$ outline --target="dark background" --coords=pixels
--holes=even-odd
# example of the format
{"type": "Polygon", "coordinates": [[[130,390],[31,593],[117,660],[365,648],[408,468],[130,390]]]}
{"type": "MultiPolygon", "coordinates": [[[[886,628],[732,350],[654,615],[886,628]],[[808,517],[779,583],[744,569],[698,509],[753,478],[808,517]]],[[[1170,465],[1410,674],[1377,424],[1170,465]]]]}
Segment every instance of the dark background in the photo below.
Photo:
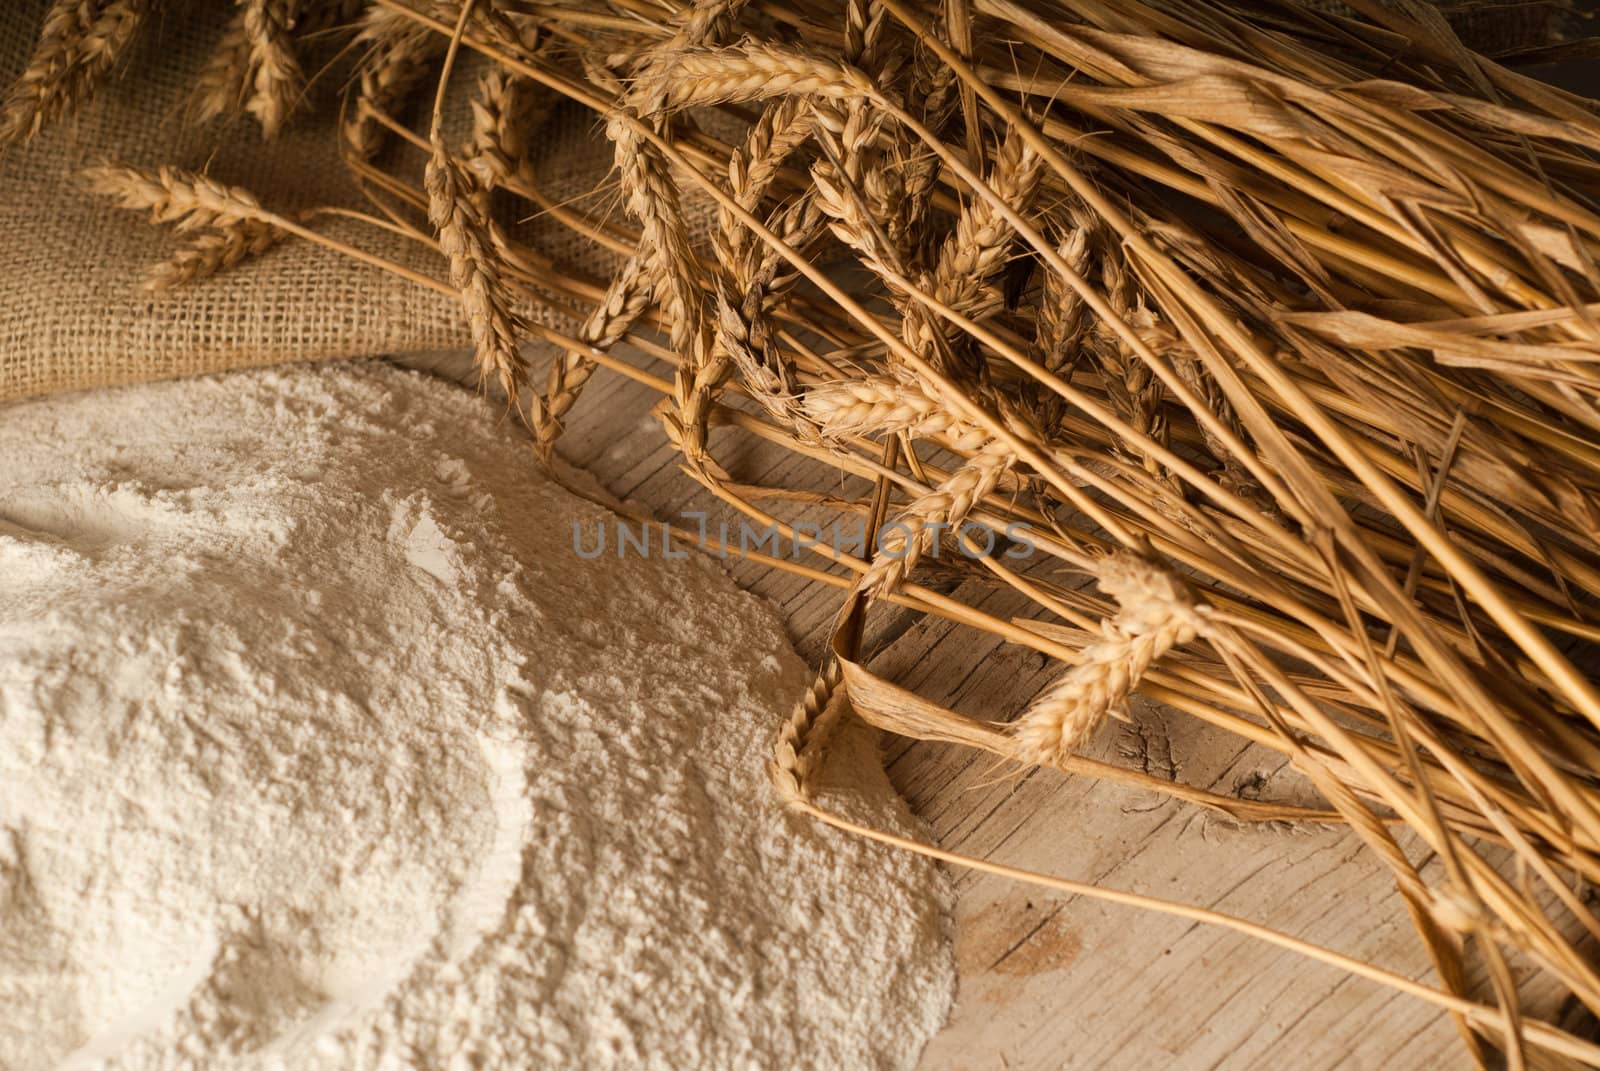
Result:
{"type": "MultiPolygon", "coordinates": [[[[1587,96],[1600,98],[1600,53],[1595,57],[1527,68],[1527,73],[1587,96]]],[[[1576,14],[1574,20],[1576,36],[1600,36],[1600,0],[1574,0],[1573,7],[1576,14]]]]}

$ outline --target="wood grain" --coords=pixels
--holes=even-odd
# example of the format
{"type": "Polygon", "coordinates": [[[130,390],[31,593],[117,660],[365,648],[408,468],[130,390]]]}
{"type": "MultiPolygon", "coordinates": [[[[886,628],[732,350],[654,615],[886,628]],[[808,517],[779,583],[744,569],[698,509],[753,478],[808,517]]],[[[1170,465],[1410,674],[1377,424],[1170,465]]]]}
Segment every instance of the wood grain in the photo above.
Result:
{"type": "MultiPolygon", "coordinates": [[[[970,871],[957,871],[960,992],[950,1023],[925,1051],[923,1068],[1451,1068],[1471,1065],[1451,1022],[1429,1006],[1244,937],[1137,910],[1061,896],[970,871]]],[[[1042,770],[1016,771],[962,748],[895,739],[885,741],[885,766],[941,845],[963,853],[1232,912],[1438,984],[1385,869],[1343,828],[1240,825],[1159,795],[1042,770]]],[[[649,414],[655,395],[614,375],[602,374],[583,398],[557,451],[564,460],[594,475],[609,491],[665,520],[704,510],[712,523],[737,517],[678,470],[674,452],[649,414]]],[[[1019,710],[1053,673],[1039,656],[984,635],[891,609],[874,611],[867,638],[879,669],[930,698],[992,717],[1019,710]]],[[[1090,754],[1219,792],[1304,804],[1316,800],[1279,756],[1138,699],[1131,723],[1108,726],[1090,754]]],[[[731,557],[727,564],[739,583],[777,604],[802,655],[816,662],[840,602],[838,591],[731,557]]],[[[723,432],[713,434],[712,451],[737,479],[816,481],[784,451],[750,445],[723,432]]],[[[1008,592],[957,593],[998,614],[1021,609],[1008,592]]],[[[1554,993],[1532,986],[1524,1011],[1548,1018],[1561,1014],[1554,993]]]]}

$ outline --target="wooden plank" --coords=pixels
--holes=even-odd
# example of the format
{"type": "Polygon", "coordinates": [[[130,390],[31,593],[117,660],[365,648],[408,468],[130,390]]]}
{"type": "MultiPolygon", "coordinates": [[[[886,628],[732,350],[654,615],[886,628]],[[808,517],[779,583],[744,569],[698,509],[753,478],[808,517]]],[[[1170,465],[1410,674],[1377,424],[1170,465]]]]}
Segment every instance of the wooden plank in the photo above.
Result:
{"type": "MultiPolygon", "coordinates": [[[[958,892],[960,994],[951,1022],[924,1053],[924,1068],[1172,1067],[1177,1068],[1364,1068],[1469,1066],[1449,1019],[1429,1006],[1248,938],[1160,915],[1063,896],[967,870],[951,873],[958,892]]],[[[884,757],[891,776],[943,847],[1032,869],[1228,911],[1438,984],[1385,869],[1351,832],[1338,827],[1241,826],[1154,793],[1040,770],[1011,771],[968,749],[897,739],[886,741],[884,757]]],[[[679,471],[667,440],[648,413],[657,398],[647,389],[602,372],[574,413],[559,453],[617,495],[666,520],[701,509],[716,521],[738,517],[679,471]]],[[[881,672],[931,698],[992,716],[1019,709],[1055,672],[1038,655],[932,618],[891,610],[876,614],[868,630],[881,672]]],[[[1095,756],[1218,791],[1305,804],[1313,795],[1279,756],[1145,701],[1137,701],[1132,725],[1108,726],[1091,750],[1095,756]]],[[[818,660],[840,601],[838,592],[746,561],[727,561],[737,581],[778,605],[803,656],[818,660]]],[[[816,468],[762,443],[729,449],[728,432],[717,432],[712,444],[731,471],[764,481],[817,480],[816,468]]],[[[1022,608],[1013,593],[963,591],[962,597],[1002,615],[1022,608]]],[[[1525,1011],[1555,1016],[1555,994],[1532,992],[1525,1011]]]]}

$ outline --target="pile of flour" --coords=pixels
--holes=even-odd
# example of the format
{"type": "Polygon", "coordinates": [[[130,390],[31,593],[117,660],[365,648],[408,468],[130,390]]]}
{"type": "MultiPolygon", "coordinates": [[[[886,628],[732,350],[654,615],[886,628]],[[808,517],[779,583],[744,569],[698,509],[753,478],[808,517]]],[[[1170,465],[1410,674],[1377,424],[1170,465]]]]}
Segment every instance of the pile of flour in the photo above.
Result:
{"type": "MultiPolygon", "coordinates": [[[[954,986],[945,885],[925,861],[844,836],[778,807],[762,765],[807,677],[773,615],[701,556],[580,560],[572,529],[611,523],[609,515],[538,477],[527,449],[471,394],[414,373],[369,366],[276,370],[63,397],[0,408],[0,1067],[230,1068],[907,1067],[945,1016],[954,986]]],[[[902,832],[911,826],[862,737],[836,744],[834,805],[902,832]]]]}

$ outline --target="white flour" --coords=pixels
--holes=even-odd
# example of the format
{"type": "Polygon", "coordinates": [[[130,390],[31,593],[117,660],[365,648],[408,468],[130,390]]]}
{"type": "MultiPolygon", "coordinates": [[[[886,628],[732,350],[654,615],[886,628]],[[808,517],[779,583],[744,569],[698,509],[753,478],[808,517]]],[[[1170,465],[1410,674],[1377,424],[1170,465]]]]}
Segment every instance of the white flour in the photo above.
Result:
{"type": "MultiPolygon", "coordinates": [[[[779,811],[761,769],[778,726],[807,681],[774,616],[702,557],[581,561],[572,549],[575,521],[589,538],[609,516],[537,477],[527,451],[470,394],[411,373],[375,366],[270,371],[72,396],[0,409],[0,1069],[53,1067],[907,1067],[944,1018],[954,985],[945,886],[931,866],[779,811]]],[[[910,822],[859,736],[835,752],[856,790],[840,806],[902,831],[910,822]]]]}

